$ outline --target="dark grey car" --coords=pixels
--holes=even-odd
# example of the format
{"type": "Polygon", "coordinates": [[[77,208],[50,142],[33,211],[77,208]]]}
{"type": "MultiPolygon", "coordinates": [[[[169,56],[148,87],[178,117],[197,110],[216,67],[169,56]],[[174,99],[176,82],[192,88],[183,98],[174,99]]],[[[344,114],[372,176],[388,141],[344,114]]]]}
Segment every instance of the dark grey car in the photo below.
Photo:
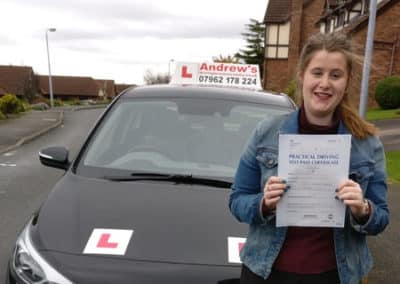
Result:
{"type": "Polygon", "coordinates": [[[247,227],[235,221],[229,212],[227,204],[230,188],[241,152],[251,132],[259,121],[293,111],[296,107],[287,96],[240,89],[182,86],[155,86],[129,89],[118,96],[99,119],[74,161],[69,161],[67,149],[60,147],[49,147],[40,152],[41,163],[67,171],[51,192],[40,208],[29,221],[17,240],[13,255],[10,260],[7,279],[8,283],[197,283],[238,283],[240,268],[238,258],[241,242],[246,236],[247,227]]]}

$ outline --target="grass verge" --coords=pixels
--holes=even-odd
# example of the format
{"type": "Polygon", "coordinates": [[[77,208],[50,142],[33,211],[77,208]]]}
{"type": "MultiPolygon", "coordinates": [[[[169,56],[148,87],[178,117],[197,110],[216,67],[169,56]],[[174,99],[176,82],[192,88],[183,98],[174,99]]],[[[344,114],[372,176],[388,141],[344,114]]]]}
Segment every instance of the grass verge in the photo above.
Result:
{"type": "Polygon", "coordinates": [[[386,152],[386,157],[387,173],[389,181],[393,182],[400,183],[400,151],[390,151],[386,152]]]}
{"type": "Polygon", "coordinates": [[[366,112],[366,120],[370,121],[387,119],[400,118],[400,109],[391,109],[387,110],[377,109],[371,109],[366,112]]]}

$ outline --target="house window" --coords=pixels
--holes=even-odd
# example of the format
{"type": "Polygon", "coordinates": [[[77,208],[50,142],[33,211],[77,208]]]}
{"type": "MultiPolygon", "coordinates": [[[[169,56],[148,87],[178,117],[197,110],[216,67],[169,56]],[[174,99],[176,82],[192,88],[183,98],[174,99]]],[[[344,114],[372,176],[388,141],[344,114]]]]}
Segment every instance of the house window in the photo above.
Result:
{"type": "Polygon", "coordinates": [[[266,35],[265,56],[267,58],[288,58],[289,45],[289,41],[290,25],[288,21],[287,23],[283,24],[273,25],[267,25],[266,31],[266,35]]]}
{"type": "Polygon", "coordinates": [[[336,19],[335,24],[335,30],[339,30],[342,29],[345,23],[345,12],[343,11],[339,13],[335,18],[336,19]]]}
{"type": "Polygon", "coordinates": [[[324,34],[330,33],[330,29],[331,29],[330,27],[331,23],[330,19],[328,19],[325,21],[320,23],[320,32],[322,33],[326,33],[324,34]]]}
{"type": "Polygon", "coordinates": [[[335,21],[335,19],[333,18],[329,20],[328,23],[329,23],[328,26],[328,33],[330,33],[334,31],[335,21]]]}
{"type": "Polygon", "coordinates": [[[326,23],[325,22],[321,22],[320,27],[320,33],[326,33],[326,23]]]}
{"type": "Polygon", "coordinates": [[[338,19],[337,26],[340,27],[344,25],[345,21],[345,12],[341,12],[338,17],[338,19]]]}
{"type": "Polygon", "coordinates": [[[349,22],[358,17],[362,14],[362,1],[358,2],[349,10],[349,22]]]}
{"type": "Polygon", "coordinates": [[[363,5],[363,14],[367,14],[369,12],[370,0],[364,0],[363,5]]]}

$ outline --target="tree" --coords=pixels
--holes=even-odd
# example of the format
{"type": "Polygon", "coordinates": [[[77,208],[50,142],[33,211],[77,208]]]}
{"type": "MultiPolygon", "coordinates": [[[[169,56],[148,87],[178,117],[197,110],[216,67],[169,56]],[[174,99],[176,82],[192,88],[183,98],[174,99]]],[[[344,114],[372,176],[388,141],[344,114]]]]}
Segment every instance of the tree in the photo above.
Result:
{"type": "Polygon", "coordinates": [[[239,63],[239,58],[230,55],[224,56],[220,54],[218,57],[214,57],[212,58],[213,62],[218,63],[239,63]]]}
{"type": "Polygon", "coordinates": [[[254,19],[250,19],[250,23],[245,25],[247,31],[241,34],[246,41],[246,49],[240,49],[235,55],[235,57],[240,59],[244,61],[245,63],[250,64],[258,64],[260,69],[261,77],[263,73],[264,49],[265,37],[265,24],[262,23],[254,19]]]}
{"type": "Polygon", "coordinates": [[[151,70],[147,69],[144,76],[144,81],[146,85],[161,84],[168,84],[170,81],[170,76],[167,74],[160,73],[154,74],[151,70]]]}

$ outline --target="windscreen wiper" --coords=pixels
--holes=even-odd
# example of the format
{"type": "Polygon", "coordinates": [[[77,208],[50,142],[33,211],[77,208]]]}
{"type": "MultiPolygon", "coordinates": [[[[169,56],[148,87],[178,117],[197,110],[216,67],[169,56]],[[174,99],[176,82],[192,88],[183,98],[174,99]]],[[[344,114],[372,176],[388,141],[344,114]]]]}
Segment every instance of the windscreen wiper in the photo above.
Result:
{"type": "Polygon", "coordinates": [[[166,181],[173,182],[177,184],[196,184],[224,188],[230,188],[233,183],[226,181],[218,179],[209,178],[197,177],[191,175],[175,174],[148,173],[143,173],[137,172],[132,174],[129,176],[103,176],[102,178],[113,181],[117,181],[121,182],[128,181],[138,181],[142,180],[157,181],[166,181]]]}

